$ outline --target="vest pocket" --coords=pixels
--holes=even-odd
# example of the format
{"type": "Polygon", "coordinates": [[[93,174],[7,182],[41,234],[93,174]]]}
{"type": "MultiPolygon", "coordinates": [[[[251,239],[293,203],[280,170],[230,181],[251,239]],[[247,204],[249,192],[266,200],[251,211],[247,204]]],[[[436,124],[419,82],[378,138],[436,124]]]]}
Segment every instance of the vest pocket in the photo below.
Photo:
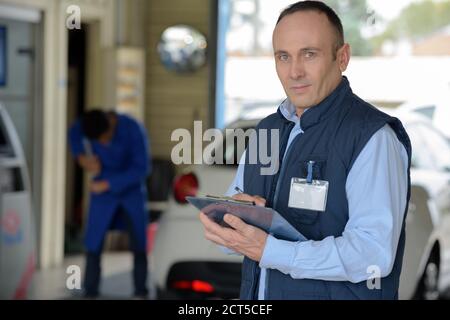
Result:
{"type": "Polygon", "coordinates": [[[310,225],[315,223],[321,213],[318,211],[309,210],[305,209],[292,208],[288,208],[289,212],[290,211],[291,215],[290,215],[295,225],[299,225],[306,224],[310,225]]]}
{"type": "Polygon", "coordinates": [[[307,177],[308,169],[308,164],[311,160],[315,162],[313,168],[313,179],[316,180],[323,180],[326,174],[327,156],[328,155],[311,155],[311,156],[304,158],[299,161],[300,173],[299,171],[300,176],[298,177],[302,178],[306,178],[307,177]]]}
{"type": "MultiPolygon", "coordinates": [[[[300,160],[299,165],[300,170],[295,177],[302,178],[306,179],[307,175],[308,161],[314,161],[315,163],[313,167],[313,176],[312,174],[314,180],[324,180],[327,160],[327,155],[311,155],[308,157],[300,160]]],[[[318,211],[305,209],[293,208],[289,207],[288,209],[291,214],[292,219],[294,224],[299,225],[305,224],[309,225],[314,224],[322,213],[318,211]]]]}

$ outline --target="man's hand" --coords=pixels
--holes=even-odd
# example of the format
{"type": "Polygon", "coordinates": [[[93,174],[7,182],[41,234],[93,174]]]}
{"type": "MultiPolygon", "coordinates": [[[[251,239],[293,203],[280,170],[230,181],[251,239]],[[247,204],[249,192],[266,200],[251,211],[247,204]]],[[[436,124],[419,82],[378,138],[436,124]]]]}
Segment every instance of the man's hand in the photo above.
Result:
{"type": "Polygon", "coordinates": [[[263,198],[259,196],[251,196],[247,194],[241,193],[239,194],[237,194],[232,197],[234,199],[244,201],[248,201],[255,202],[256,205],[264,207],[266,203],[266,200],[263,198]]]}
{"type": "Polygon", "coordinates": [[[101,169],[101,164],[99,160],[96,156],[89,156],[81,155],[79,156],[78,157],[78,162],[81,167],[85,170],[92,174],[97,175],[100,173],[101,169]]]}
{"type": "MultiPolygon", "coordinates": [[[[221,226],[210,219],[201,211],[199,217],[203,225],[206,239],[207,239],[215,243],[226,247],[234,251],[242,254],[255,261],[260,261],[262,256],[268,235],[260,229],[245,223],[239,218],[231,214],[226,214],[224,217],[224,221],[234,229],[221,226]]],[[[265,199],[258,197],[254,197],[244,194],[240,194],[232,197],[239,200],[255,201],[256,205],[264,206],[265,202],[265,199]]]]}
{"type": "Polygon", "coordinates": [[[109,190],[110,188],[109,182],[105,180],[101,180],[103,181],[92,181],[90,185],[90,191],[96,194],[100,194],[105,192],[109,190]]]}

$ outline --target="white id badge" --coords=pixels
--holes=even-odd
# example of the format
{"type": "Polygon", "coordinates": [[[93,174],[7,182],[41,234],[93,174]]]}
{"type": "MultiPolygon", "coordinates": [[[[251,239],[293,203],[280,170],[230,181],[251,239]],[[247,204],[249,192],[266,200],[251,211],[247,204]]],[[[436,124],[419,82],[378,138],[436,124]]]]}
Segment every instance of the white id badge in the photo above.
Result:
{"type": "Polygon", "coordinates": [[[316,180],[312,180],[312,183],[308,183],[306,179],[296,178],[292,178],[291,183],[288,206],[291,208],[304,209],[324,212],[326,208],[327,197],[329,182],[327,181],[316,180]]]}

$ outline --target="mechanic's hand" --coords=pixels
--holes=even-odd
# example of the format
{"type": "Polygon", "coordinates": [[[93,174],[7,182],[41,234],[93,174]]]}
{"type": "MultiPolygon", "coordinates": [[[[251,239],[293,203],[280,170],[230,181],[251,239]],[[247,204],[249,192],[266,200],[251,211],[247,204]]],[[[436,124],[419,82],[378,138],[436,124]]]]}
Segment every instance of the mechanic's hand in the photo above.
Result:
{"type": "Polygon", "coordinates": [[[199,217],[204,227],[205,238],[215,243],[226,247],[234,251],[242,254],[255,261],[259,262],[262,257],[268,235],[267,233],[260,229],[245,223],[239,218],[231,214],[227,214],[223,217],[225,222],[233,228],[223,227],[211,220],[207,215],[202,212],[201,211],[199,217]]]}
{"type": "Polygon", "coordinates": [[[100,194],[105,192],[109,190],[110,188],[109,182],[105,180],[100,180],[102,181],[92,181],[90,185],[90,191],[96,194],[100,194]]]}
{"type": "Polygon", "coordinates": [[[101,164],[99,160],[96,156],[90,156],[80,155],[78,158],[78,162],[82,168],[92,174],[97,175],[100,173],[101,169],[101,164]]]}

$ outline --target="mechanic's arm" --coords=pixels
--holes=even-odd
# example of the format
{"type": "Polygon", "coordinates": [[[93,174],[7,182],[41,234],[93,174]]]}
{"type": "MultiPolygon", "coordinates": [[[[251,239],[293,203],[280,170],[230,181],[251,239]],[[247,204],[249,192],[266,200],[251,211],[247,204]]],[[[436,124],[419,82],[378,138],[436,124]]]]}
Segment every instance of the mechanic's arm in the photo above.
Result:
{"type": "Polygon", "coordinates": [[[405,148],[398,140],[393,130],[387,124],[371,138],[358,157],[347,178],[346,189],[349,207],[349,220],[341,237],[328,237],[321,241],[290,242],[277,239],[269,235],[260,262],[260,267],[276,269],[297,279],[313,279],[335,281],[348,281],[356,283],[367,280],[372,274],[367,269],[371,266],[378,266],[382,277],[389,275],[393,267],[403,223],[406,205],[408,180],[407,175],[408,158],[405,148]]]}
{"type": "Polygon", "coordinates": [[[127,169],[110,177],[106,180],[109,186],[109,190],[113,193],[120,193],[133,186],[139,185],[147,176],[150,172],[149,161],[149,148],[147,139],[143,128],[136,126],[130,131],[131,137],[129,142],[130,146],[130,151],[131,153],[127,169]]]}
{"type": "Polygon", "coordinates": [[[101,172],[101,164],[98,158],[94,155],[89,156],[85,154],[84,146],[82,142],[84,138],[81,128],[81,125],[79,121],[76,121],[74,125],[69,129],[68,138],[71,151],[77,162],[83,169],[95,175],[101,172]]]}

